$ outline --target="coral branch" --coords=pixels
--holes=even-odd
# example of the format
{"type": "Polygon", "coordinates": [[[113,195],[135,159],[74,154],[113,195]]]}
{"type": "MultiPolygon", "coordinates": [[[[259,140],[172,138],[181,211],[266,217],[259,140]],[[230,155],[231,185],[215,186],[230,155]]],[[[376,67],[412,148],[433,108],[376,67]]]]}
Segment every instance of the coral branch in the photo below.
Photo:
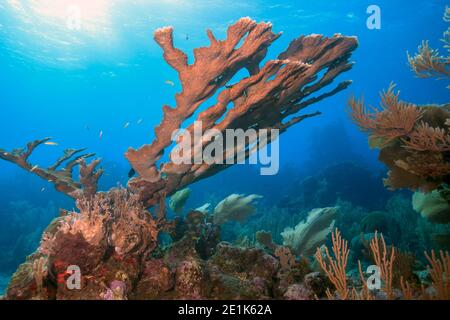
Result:
{"type": "MultiPolygon", "coordinates": [[[[325,253],[328,263],[324,259],[322,255],[322,251],[318,248],[315,256],[320,266],[336,289],[340,299],[345,300],[349,297],[350,292],[347,286],[347,281],[346,270],[348,258],[350,251],[348,248],[348,242],[341,237],[340,231],[337,229],[332,233],[332,237],[334,260],[331,256],[327,247],[324,247],[325,253]]],[[[333,299],[333,294],[327,289],[327,295],[329,299],[333,299]]]]}
{"type": "Polygon", "coordinates": [[[384,290],[387,296],[387,299],[391,300],[393,296],[393,280],[394,272],[395,250],[392,246],[389,254],[383,235],[378,236],[377,232],[375,232],[375,237],[371,240],[370,245],[371,250],[375,263],[380,269],[380,276],[384,283],[384,290]]]}
{"type": "MultiPolygon", "coordinates": [[[[183,91],[176,95],[176,106],[172,108],[168,106],[164,107],[164,117],[161,123],[155,130],[155,141],[136,150],[130,148],[125,155],[139,176],[129,182],[130,189],[140,193],[143,200],[148,206],[156,205],[162,191],[169,195],[193,182],[215,174],[229,166],[220,164],[176,164],[171,161],[163,164],[158,169],[157,164],[168,147],[172,144],[171,136],[177,130],[209,99],[222,88],[214,105],[199,113],[195,120],[201,122],[203,131],[214,129],[222,133],[227,129],[278,129],[283,132],[293,125],[303,120],[321,114],[316,112],[289,118],[308,106],[348,88],[350,81],[344,81],[332,90],[314,97],[309,97],[331,83],[338,76],[352,67],[348,60],[352,52],[357,46],[356,38],[336,35],[330,39],[319,35],[303,36],[293,41],[285,52],[281,53],[277,60],[271,60],[260,68],[259,64],[265,56],[267,49],[280,35],[272,32],[270,23],[258,23],[248,18],[242,18],[228,28],[227,38],[219,42],[209,30],[210,47],[194,49],[195,62],[188,66],[186,54],[173,46],[173,31],[171,27],[161,28],[156,31],[154,37],[163,50],[165,60],[178,72],[183,91]],[[248,69],[249,76],[234,84],[227,83],[242,69],[248,69]]],[[[212,141],[203,138],[201,143],[194,146],[193,158],[212,141]]],[[[228,147],[223,153],[224,159],[236,149],[228,147]]],[[[193,133],[193,124],[185,126],[188,133],[193,133]]],[[[249,156],[253,150],[245,149],[245,157],[249,156]]],[[[268,143],[274,138],[269,136],[268,143]]],[[[261,142],[258,137],[255,143],[261,142]]]]}
{"type": "Polygon", "coordinates": [[[419,46],[417,55],[411,56],[408,53],[408,61],[410,65],[412,70],[418,77],[423,78],[429,78],[433,77],[440,78],[446,78],[450,76],[450,59],[447,57],[440,56],[439,51],[435,49],[430,48],[428,41],[423,41],[421,46],[419,46]]]}
{"type": "Polygon", "coordinates": [[[442,251],[439,252],[439,257],[436,257],[435,252],[431,250],[431,257],[425,251],[425,255],[431,266],[427,266],[431,277],[432,278],[433,286],[436,291],[436,295],[438,299],[443,300],[450,300],[450,257],[447,251],[445,253],[442,251]]]}
{"type": "Polygon", "coordinates": [[[95,170],[101,161],[97,159],[86,165],[86,160],[96,155],[91,153],[87,154],[81,153],[86,149],[68,149],[64,151],[64,155],[57,160],[53,165],[47,168],[41,168],[37,165],[32,165],[27,161],[37,147],[50,141],[52,138],[45,138],[45,139],[33,141],[28,143],[26,148],[22,149],[16,149],[10,152],[0,149],[0,158],[7,161],[14,163],[23,169],[40,177],[45,180],[54,184],[57,190],[77,199],[83,196],[93,196],[97,191],[97,183],[103,172],[103,169],[95,170]],[[73,171],[76,166],[79,166],[80,176],[80,181],[78,182],[73,179],[73,171]],[[58,169],[65,161],[66,165],[63,169],[58,169]]]}
{"type": "Polygon", "coordinates": [[[418,106],[399,100],[399,92],[394,92],[395,85],[391,84],[387,92],[382,93],[382,98],[381,109],[372,108],[372,112],[366,109],[363,99],[359,101],[354,98],[350,99],[348,104],[351,118],[361,129],[367,132],[376,138],[380,138],[384,140],[384,145],[399,137],[406,136],[412,132],[416,123],[423,116],[423,111],[418,106]]]}
{"type": "Polygon", "coordinates": [[[429,124],[422,121],[412,133],[407,137],[410,139],[404,141],[406,148],[411,150],[420,151],[424,151],[443,152],[450,151],[450,134],[443,129],[438,127],[434,128],[429,125],[429,124]]]}

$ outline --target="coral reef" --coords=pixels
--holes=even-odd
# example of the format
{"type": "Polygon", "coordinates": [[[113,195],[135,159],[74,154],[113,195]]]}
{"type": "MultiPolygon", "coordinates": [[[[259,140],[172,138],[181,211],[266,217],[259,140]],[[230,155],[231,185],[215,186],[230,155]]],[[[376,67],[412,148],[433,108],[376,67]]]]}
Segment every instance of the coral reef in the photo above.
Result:
{"type": "MultiPolygon", "coordinates": [[[[319,35],[303,36],[291,42],[287,50],[280,54],[277,60],[270,60],[263,67],[258,66],[266,55],[267,47],[281,35],[272,32],[270,23],[258,23],[248,18],[242,18],[228,28],[227,39],[219,42],[209,30],[210,47],[194,49],[195,62],[188,66],[186,54],[173,46],[173,29],[169,26],[155,31],[154,40],[163,48],[165,61],[178,72],[183,91],[176,95],[176,108],[163,107],[164,118],[155,131],[156,137],[152,143],[135,150],[131,148],[126,152],[126,157],[138,175],[129,181],[128,187],[131,191],[140,195],[140,200],[148,207],[158,204],[166,198],[189,184],[212,175],[230,166],[226,165],[190,162],[190,164],[176,164],[170,161],[161,165],[160,171],[156,165],[172,142],[172,136],[200,107],[220,89],[226,87],[219,95],[217,103],[201,112],[196,120],[202,123],[202,130],[214,129],[221,133],[227,129],[278,129],[282,132],[304,119],[321,114],[318,112],[296,116],[283,123],[286,118],[296,114],[310,105],[318,102],[347,88],[351,81],[341,82],[332,90],[311,98],[310,96],[327,86],[338,76],[352,67],[349,58],[357,46],[357,38],[338,35],[328,38],[319,35]],[[227,84],[240,69],[248,69],[249,76],[232,85],[227,84]],[[231,102],[234,108],[226,109],[231,102]]],[[[81,150],[70,149],[52,166],[46,169],[30,165],[27,160],[37,146],[48,143],[49,138],[28,143],[27,150],[20,149],[9,152],[0,149],[0,157],[55,184],[57,190],[76,198],[95,193],[102,170],[95,170],[100,160],[95,160],[88,165],[84,161],[94,154],[77,155],[81,150]],[[80,183],[71,179],[74,166],[80,166],[80,183]],[[69,161],[64,169],[56,169],[65,161],[69,161]]],[[[201,139],[200,145],[195,145],[191,161],[212,141],[201,139]]],[[[232,145],[224,150],[225,160],[235,151],[232,145]]],[[[186,130],[191,133],[195,128],[191,125],[186,130]]],[[[251,150],[245,150],[246,157],[250,156],[251,150]]],[[[274,136],[268,138],[265,144],[270,143],[274,136]]]]}
{"type": "MultiPolygon", "coordinates": [[[[106,193],[98,193],[92,198],[82,198],[77,201],[77,206],[80,212],[67,212],[65,216],[59,217],[52,222],[44,233],[38,250],[28,258],[27,262],[21,265],[15,274],[8,289],[8,295],[19,299],[42,298],[101,298],[97,293],[104,290],[106,284],[115,280],[115,273],[111,274],[116,267],[116,272],[121,271],[129,275],[137,273],[141,264],[157,246],[157,238],[159,232],[169,227],[165,222],[155,221],[135,195],[130,195],[125,189],[116,189],[106,193]],[[67,269],[71,266],[76,266],[81,269],[86,290],[83,290],[82,296],[77,296],[77,292],[66,288],[67,269]],[[48,284],[43,288],[43,281],[48,284]],[[44,276],[41,270],[46,270],[44,276]],[[37,261],[43,266],[36,265],[37,261]]],[[[137,279],[128,278],[129,282],[137,279]]]]}
{"type": "Polygon", "coordinates": [[[367,286],[361,262],[358,263],[358,269],[361,285],[353,285],[348,277],[347,270],[348,259],[350,251],[346,240],[342,238],[337,228],[332,237],[333,246],[331,255],[327,247],[323,249],[318,248],[316,252],[316,258],[323,271],[334,286],[334,291],[327,289],[326,295],[330,299],[348,300],[397,299],[426,299],[449,300],[450,288],[449,281],[450,259],[448,252],[440,251],[438,258],[432,250],[431,255],[424,253],[429,262],[427,269],[431,276],[431,284],[412,285],[409,281],[411,273],[411,261],[410,256],[400,252],[395,247],[386,245],[383,235],[378,236],[376,232],[370,243],[371,254],[375,265],[380,269],[381,289],[371,289],[367,286]],[[394,287],[394,283],[398,285],[398,289],[394,287]],[[395,278],[400,279],[395,282],[395,278]]]}
{"type": "MultiPolygon", "coordinates": [[[[170,159],[165,163],[159,162],[167,148],[172,144],[172,133],[185,126],[188,133],[195,129],[186,122],[199,110],[196,120],[202,122],[202,130],[215,129],[218,133],[229,129],[278,129],[283,132],[293,125],[321,113],[297,114],[305,108],[347,88],[351,81],[343,81],[328,92],[323,90],[338,76],[353,67],[349,60],[352,52],[357,46],[357,38],[338,35],[329,38],[319,35],[303,36],[292,41],[286,51],[260,67],[269,47],[280,35],[272,32],[270,23],[258,23],[248,18],[242,18],[229,27],[226,40],[218,40],[208,31],[210,46],[194,49],[194,64],[188,65],[187,55],[173,46],[173,31],[170,26],[156,30],[153,38],[163,48],[165,61],[178,72],[183,91],[175,96],[176,107],[163,107],[164,118],[156,129],[153,142],[136,150],[131,148],[125,154],[137,176],[130,180],[126,189],[112,189],[107,192],[98,192],[98,181],[103,172],[98,159],[86,163],[95,154],[83,154],[83,150],[68,149],[51,167],[43,168],[29,163],[28,159],[37,146],[51,143],[49,138],[30,142],[26,148],[10,151],[0,150],[0,157],[54,184],[57,190],[75,199],[79,212],[65,211],[47,227],[37,251],[28,257],[13,276],[7,290],[6,299],[102,299],[109,300],[140,299],[211,298],[247,299],[280,298],[286,294],[290,297],[298,296],[299,292],[294,285],[303,278],[307,269],[306,262],[293,261],[282,268],[279,259],[259,248],[238,247],[218,242],[220,229],[217,225],[231,219],[241,221],[254,211],[250,204],[257,196],[226,198],[216,209],[212,218],[203,212],[195,211],[169,222],[166,216],[166,198],[192,183],[215,174],[230,166],[192,161],[188,164],[177,164],[170,159]],[[80,270],[80,289],[69,289],[67,282],[77,275],[74,266],[80,270]],[[228,83],[242,69],[248,70],[249,75],[236,83],[228,83]],[[174,240],[169,246],[163,246],[159,237],[166,233],[174,240]],[[217,94],[217,103],[203,110],[201,105],[217,94]],[[79,180],[72,178],[76,167],[79,172],[79,180]]],[[[177,212],[186,198],[186,192],[172,199],[172,208],[177,212]]],[[[195,144],[193,158],[212,142],[202,138],[199,144],[195,144]]],[[[264,142],[258,137],[256,142],[259,148],[277,138],[271,134],[264,142]]],[[[224,159],[236,151],[233,145],[224,149],[224,159]]],[[[249,146],[244,152],[246,158],[250,156],[252,150],[249,146]]]]}
{"type": "Polygon", "coordinates": [[[445,122],[450,116],[450,106],[419,106],[399,100],[399,94],[394,92],[394,88],[392,85],[389,90],[382,94],[382,109],[371,112],[366,110],[362,101],[350,100],[349,105],[352,119],[360,128],[369,133],[370,146],[380,148],[379,159],[389,167],[388,178],[384,181],[385,185],[393,189],[406,188],[428,192],[437,189],[440,185],[448,183],[450,168],[448,161],[448,148],[450,144],[450,135],[445,122]]]}

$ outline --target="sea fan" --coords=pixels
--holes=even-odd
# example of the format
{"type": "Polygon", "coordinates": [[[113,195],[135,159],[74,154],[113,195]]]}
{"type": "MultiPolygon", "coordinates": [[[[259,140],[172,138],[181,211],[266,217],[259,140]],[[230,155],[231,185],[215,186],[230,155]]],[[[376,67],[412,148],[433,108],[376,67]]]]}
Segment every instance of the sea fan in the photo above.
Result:
{"type": "Polygon", "coordinates": [[[325,208],[318,208],[310,211],[306,220],[301,222],[294,228],[287,228],[281,233],[284,245],[291,247],[297,255],[302,255],[309,256],[315,253],[316,248],[321,246],[325,241],[327,236],[332,231],[334,227],[336,214],[338,209],[337,207],[327,207],[325,208]]]}

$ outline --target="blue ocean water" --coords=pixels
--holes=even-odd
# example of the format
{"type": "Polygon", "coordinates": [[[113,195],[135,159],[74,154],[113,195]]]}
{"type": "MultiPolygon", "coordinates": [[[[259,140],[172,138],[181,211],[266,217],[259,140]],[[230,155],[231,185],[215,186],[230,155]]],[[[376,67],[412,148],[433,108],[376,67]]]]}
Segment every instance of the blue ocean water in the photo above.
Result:
{"type": "MultiPolygon", "coordinates": [[[[11,150],[37,138],[52,137],[58,146],[42,146],[33,156],[32,162],[45,165],[58,158],[64,149],[85,147],[102,158],[107,173],[102,180],[101,189],[105,190],[119,183],[125,185],[130,167],[123,155],[129,146],[138,147],[153,140],[153,129],[162,118],[162,104],[174,105],[174,95],[180,88],[176,73],[164,61],[160,47],[152,40],[152,33],[157,28],[171,24],[175,31],[175,44],[192,58],[192,49],[209,44],[204,30],[211,29],[219,39],[224,37],[227,26],[241,17],[248,16],[255,20],[272,22],[274,31],[284,33],[269,50],[268,58],[272,58],[285,49],[291,40],[301,35],[315,33],[331,36],[336,33],[358,36],[360,46],[351,58],[356,64],[351,71],[340,76],[339,80],[350,79],[354,81],[350,88],[309,108],[322,111],[324,115],[303,122],[283,135],[280,142],[280,174],[263,178],[254,166],[236,166],[191,187],[193,192],[187,206],[198,207],[212,196],[220,198],[232,193],[257,193],[263,195],[268,206],[279,202],[294,182],[293,170],[300,177],[311,175],[333,164],[351,161],[375,172],[383,172],[384,168],[377,161],[377,152],[368,148],[366,136],[351,123],[345,110],[346,101],[351,95],[364,96],[367,102],[377,106],[380,92],[395,80],[403,99],[420,104],[447,102],[449,92],[441,82],[415,78],[407,65],[406,52],[414,53],[422,40],[429,39],[432,47],[440,46],[439,40],[447,26],[442,17],[445,7],[445,1],[353,0],[302,0],[288,1],[252,0],[239,2],[223,0],[114,0],[5,0],[0,3],[0,148],[11,150]],[[376,3],[381,9],[382,25],[380,30],[369,30],[366,25],[367,7],[376,3]],[[84,14],[81,30],[67,28],[67,7],[77,5],[84,14]],[[175,86],[167,85],[166,80],[174,81],[175,86]]],[[[39,230],[45,227],[60,207],[71,208],[75,205],[71,200],[53,190],[52,186],[6,162],[0,162],[0,224],[7,228],[12,214],[11,203],[27,202],[31,212],[39,212],[39,230]]],[[[0,237],[0,250],[11,250],[12,240],[0,237]]],[[[30,226],[19,229],[24,233],[36,231],[29,219],[30,226]]],[[[23,235],[19,232],[11,237],[17,238],[23,235]]]]}

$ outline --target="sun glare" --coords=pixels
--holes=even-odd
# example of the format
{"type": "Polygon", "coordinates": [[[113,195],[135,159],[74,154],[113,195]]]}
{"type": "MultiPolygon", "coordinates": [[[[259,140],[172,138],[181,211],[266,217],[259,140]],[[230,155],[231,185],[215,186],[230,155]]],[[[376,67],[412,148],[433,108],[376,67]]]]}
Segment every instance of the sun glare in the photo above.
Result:
{"type": "Polygon", "coordinates": [[[10,7],[20,15],[24,19],[31,21],[39,20],[39,22],[52,24],[56,27],[65,28],[92,33],[102,32],[109,24],[109,4],[108,0],[8,0],[10,7]]]}

